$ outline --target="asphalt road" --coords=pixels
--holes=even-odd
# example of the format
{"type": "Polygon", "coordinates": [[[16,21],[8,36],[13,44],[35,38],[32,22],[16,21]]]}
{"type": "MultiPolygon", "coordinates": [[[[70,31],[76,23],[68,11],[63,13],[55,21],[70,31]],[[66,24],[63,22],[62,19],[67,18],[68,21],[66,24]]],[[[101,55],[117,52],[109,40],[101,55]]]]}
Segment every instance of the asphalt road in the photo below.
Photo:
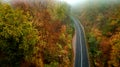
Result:
{"type": "Polygon", "coordinates": [[[75,52],[74,50],[75,54],[74,52],[75,56],[74,54],[75,58],[74,63],[74,67],[89,67],[90,66],[89,63],[88,55],[87,50],[86,43],[85,39],[84,30],[81,24],[80,25],[80,21],[76,18],[72,16],[71,17],[72,21],[73,20],[75,27],[76,33],[76,37],[75,48],[75,52]]]}

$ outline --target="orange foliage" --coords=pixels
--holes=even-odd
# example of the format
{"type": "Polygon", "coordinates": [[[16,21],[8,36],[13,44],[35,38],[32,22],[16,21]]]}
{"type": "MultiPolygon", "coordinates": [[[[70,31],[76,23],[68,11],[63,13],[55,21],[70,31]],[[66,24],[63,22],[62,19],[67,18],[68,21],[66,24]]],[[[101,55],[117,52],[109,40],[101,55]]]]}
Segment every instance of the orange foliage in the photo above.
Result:
{"type": "Polygon", "coordinates": [[[60,60],[56,60],[56,58],[58,59],[60,54],[61,55],[62,55],[61,59],[63,59],[61,65],[61,67],[68,67],[68,64],[70,67],[70,61],[68,57],[69,51],[69,49],[67,45],[68,43],[72,43],[71,42],[70,38],[69,40],[67,36],[68,34],[66,32],[66,28],[67,28],[65,24],[64,24],[59,20],[52,20],[50,12],[49,12],[47,7],[46,9],[46,5],[43,5],[39,2],[35,1],[35,3],[27,2],[25,2],[29,0],[23,1],[15,0],[17,1],[12,4],[16,7],[18,7],[23,10],[24,10],[25,14],[27,11],[32,17],[33,24],[35,27],[39,32],[39,43],[37,44],[36,45],[35,53],[33,55],[33,63],[36,64],[36,67],[44,67],[44,64],[49,64],[51,62],[58,61],[60,60]],[[57,44],[58,44],[63,47],[61,48],[59,48],[57,44]],[[46,54],[48,56],[48,57],[47,56],[46,58],[46,54]],[[63,53],[60,52],[63,51],[63,53]],[[50,58],[49,60],[49,58],[48,58],[49,56],[50,58]],[[52,58],[53,58],[52,60],[50,59],[52,58]]]}
{"type": "Polygon", "coordinates": [[[109,63],[109,67],[114,67],[112,66],[117,67],[119,67],[120,65],[120,32],[118,32],[110,38],[110,44],[112,47],[112,49],[110,53],[110,59],[108,63],[109,63]]]}

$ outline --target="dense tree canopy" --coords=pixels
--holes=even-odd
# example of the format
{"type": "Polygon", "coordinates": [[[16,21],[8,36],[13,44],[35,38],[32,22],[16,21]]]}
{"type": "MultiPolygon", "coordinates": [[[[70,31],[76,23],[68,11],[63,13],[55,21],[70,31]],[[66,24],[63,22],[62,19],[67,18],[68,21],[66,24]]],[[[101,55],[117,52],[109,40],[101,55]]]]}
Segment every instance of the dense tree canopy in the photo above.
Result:
{"type": "Polygon", "coordinates": [[[67,13],[69,13],[69,8],[67,4],[65,3],[60,3],[55,0],[38,0],[31,1],[29,0],[23,1],[16,0],[12,2],[12,6],[15,8],[19,8],[23,10],[25,15],[26,14],[28,13],[31,17],[32,19],[30,20],[34,22],[32,23],[38,31],[39,33],[39,41],[36,45],[34,52],[32,59],[33,64],[37,65],[35,66],[38,67],[49,67],[53,66],[58,67],[70,67],[72,64],[72,50],[71,43],[72,45],[73,28],[71,24],[70,25],[70,20],[65,18],[68,18],[67,13]]]}
{"type": "Polygon", "coordinates": [[[79,18],[84,26],[85,27],[88,43],[91,62],[91,67],[119,67],[120,61],[119,57],[120,57],[119,53],[120,53],[119,49],[118,51],[120,44],[120,38],[119,34],[120,30],[120,6],[118,2],[120,1],[116,0],[112,1],[114,0],[112,0],[108,2],[107,0],[101,0],[99,1],[94,1],[88,2],[86,6],[84,6],[82,10],[78,11],[77,15],[78,14],[79,14],[79,18]]]}
{"type": "Polygon", "coordinates": [[[24,60],[30,59],[31,56],[33,52],[35,44],[37,43],[38,39],[38,33],[36,29],[32,26],[32,22],[30,22],[28,16],[30,15],[24,15],[22,10],[16,9],[11,8],[9,5],[0,3],[0,66],[3,67],[19,67],[20,63],[24,60]]]}

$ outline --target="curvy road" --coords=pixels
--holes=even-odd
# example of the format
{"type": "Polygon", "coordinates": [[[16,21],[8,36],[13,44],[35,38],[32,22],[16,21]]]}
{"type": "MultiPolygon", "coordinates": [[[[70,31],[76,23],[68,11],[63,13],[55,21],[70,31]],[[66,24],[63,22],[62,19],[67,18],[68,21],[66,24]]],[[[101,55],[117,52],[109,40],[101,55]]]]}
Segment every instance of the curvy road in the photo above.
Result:
{"type": "Polygon", "coordinates": [[[75,50],[74,53],[75,51],[74,55],[75,53],[74,57],[75,55],[74,60],[74,67],[90,67],[89,62],[87,49],[85,37],[84,32],[84,30],[79,20],[76,18],[72,16],[70,16],[70,17],[74,23],[75,27],[75,32],[76,30],[75,36],[76,34],[76,38],[75,41],[76,39],[75,46],[75,50]]]}

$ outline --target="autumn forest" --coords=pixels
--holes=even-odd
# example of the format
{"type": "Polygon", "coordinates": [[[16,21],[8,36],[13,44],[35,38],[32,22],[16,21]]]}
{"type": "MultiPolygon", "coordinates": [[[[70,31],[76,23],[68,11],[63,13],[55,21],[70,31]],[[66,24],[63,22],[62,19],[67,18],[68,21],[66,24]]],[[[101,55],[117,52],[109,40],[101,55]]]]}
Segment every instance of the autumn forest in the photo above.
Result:
{"type": "Polygon", "coordinates": [[[74,67],[74,61],[73,38],[75,34],[75,30],[73,21],[71,20],[69,16],[71,13],[73,14],[79,19],[83,26],[85,30],[86,40],[87,44],[90,67],[119,67],[120,65],[120,4],[118,0],[112,1],[105,0],[99,1],[98,0],[94,1],[88,1],[85,6],[78,7],[80,6],[79,4],[74,8],[72,7],[68,4],[64,2],[60,2],[56,0],[13,0],[8,3],[3,2],[3,0],[0,0],[0,67],[74,67]]]}

